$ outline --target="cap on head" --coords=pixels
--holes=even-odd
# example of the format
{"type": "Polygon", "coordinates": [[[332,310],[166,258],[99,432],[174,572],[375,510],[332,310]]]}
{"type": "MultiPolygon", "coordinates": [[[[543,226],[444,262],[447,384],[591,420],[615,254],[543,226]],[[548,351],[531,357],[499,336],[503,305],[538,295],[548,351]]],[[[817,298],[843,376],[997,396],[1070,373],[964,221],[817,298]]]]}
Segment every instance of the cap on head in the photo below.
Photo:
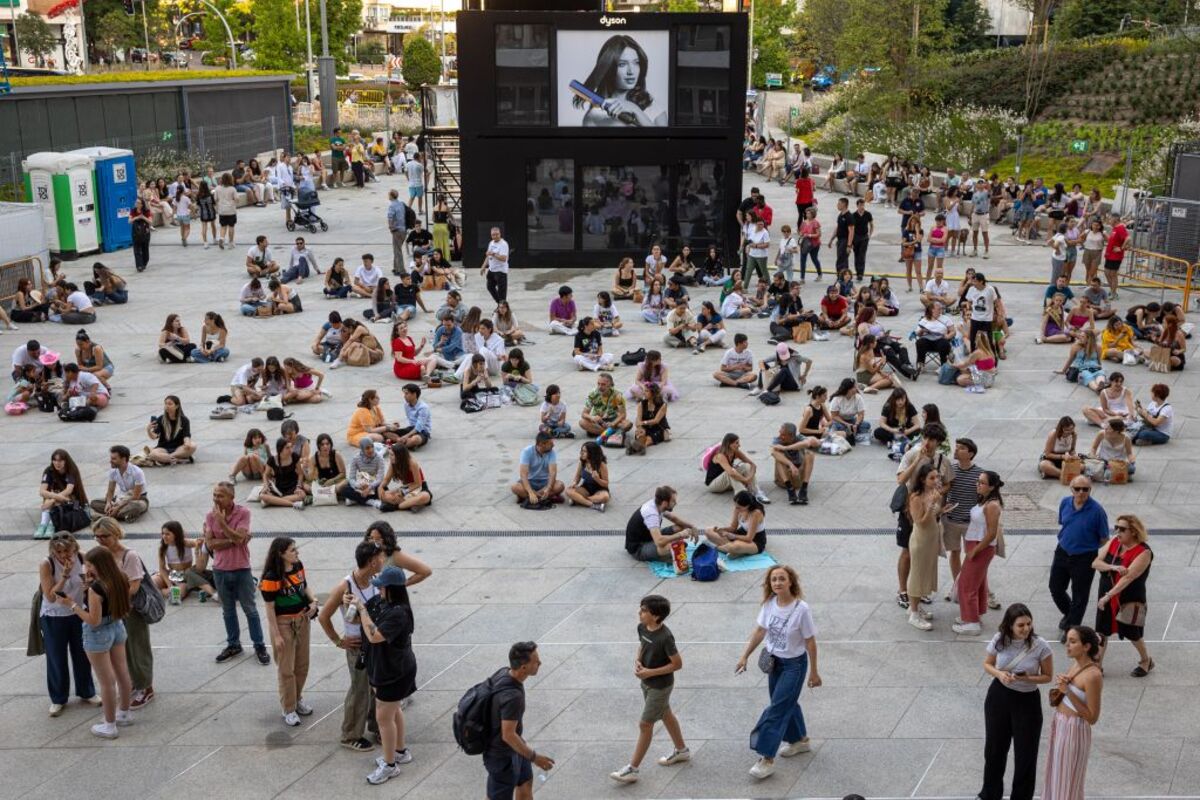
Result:
{"type": "Polygon", "coordinates": [[[394,565],[388,565],[375,576],[371,580],[372,585],[378,588],[383,588],[389,586],[406,586],[406,575],[403,569],[394,565]]]}

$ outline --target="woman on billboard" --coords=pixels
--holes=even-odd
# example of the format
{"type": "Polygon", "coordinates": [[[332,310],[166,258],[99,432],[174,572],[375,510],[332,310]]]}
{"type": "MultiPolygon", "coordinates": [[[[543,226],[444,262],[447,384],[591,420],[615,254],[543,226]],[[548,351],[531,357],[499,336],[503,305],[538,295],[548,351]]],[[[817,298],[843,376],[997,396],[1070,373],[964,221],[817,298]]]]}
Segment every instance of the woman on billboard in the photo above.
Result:
{"type": "Polygon", "coordinates": [[[667,112],[654,105],[654,99],[646,90],[647,57],[644,49],[635,39],[627,35],[614,35],[605,41],[598,54],[594,68],[585,82],[571,81],[571,89],[575,96],[572,102],[576,108],[590,106],[583,116],[582,125],[600,127],[627,126],[632,127],[667,126],[667,112]]]}

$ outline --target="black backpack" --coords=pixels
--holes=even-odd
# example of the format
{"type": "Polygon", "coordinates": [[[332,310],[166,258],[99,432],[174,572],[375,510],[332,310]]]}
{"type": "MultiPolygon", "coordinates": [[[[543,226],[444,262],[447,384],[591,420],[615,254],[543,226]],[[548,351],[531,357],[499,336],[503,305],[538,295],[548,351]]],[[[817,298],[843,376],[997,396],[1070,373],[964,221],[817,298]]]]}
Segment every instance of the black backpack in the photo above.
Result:
{"type": "Polygon", "coordinates": [[[62,422],[92,422],[96,419],[98,412],[96,408],[91,406],[81,406],[83,407],[71,408],[61,407],[58,411],[58,416],[62,422]]]}
{"type": "Polygon", "coordinates": [[[646,357],[646,349],[643,346],[635,351],[628,351],[622,355],[620,359],[623,364],[630,366],[635,366],[643,362],[646,357]]]}
{"type": "Polygon", "coordinates": [[[766,405],[778,405],[781,401],[780,395],[770,390],[761,392],[758,396],[759,401],[766,405]]]}
{"type": "Polygon", "coordinates": [[[491,722],[492,701],[495,695],[492,676],[468,689],[461,698],[452,719],[452,730],[455,740],[464,753],[468,755],[481,755],[486,749],[493,734],[491,722]]]}
{"type": "Polygon", "coordinates": [[[418,220],[417,215],[410,205],[404,203],[404,210],[405,228],[408,230],[414,230],[418,220]]]}

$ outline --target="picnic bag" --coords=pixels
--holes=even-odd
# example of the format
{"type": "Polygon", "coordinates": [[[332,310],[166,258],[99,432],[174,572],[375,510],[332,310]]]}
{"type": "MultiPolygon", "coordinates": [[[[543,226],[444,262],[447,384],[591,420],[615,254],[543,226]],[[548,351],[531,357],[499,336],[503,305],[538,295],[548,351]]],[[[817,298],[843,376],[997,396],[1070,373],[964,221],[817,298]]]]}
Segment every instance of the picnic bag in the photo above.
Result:
{"type": "Polygon", "coordinates": [[[1072,456],[1068,455],[1063,458],[1061,467],[1060,482],[1063,485],[1070,485],[1071,481],[1083,473],[1083,464],[1081,459],[1077,456],[1072,456]]]}

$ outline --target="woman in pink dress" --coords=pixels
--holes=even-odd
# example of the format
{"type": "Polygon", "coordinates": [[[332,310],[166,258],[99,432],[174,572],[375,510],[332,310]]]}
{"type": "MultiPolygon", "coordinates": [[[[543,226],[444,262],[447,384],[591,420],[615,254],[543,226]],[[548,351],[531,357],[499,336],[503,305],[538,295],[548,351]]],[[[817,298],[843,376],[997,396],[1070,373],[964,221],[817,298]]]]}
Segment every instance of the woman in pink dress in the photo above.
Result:
{"type": "Polygon", "coordinates": [[[1100,636],[1087,626],[1073,626],[1067,631],[1066,652],[1072,663],[1067,672],[1056,676],[1050,698],[1051,703],[1056,709],[1051,723],[1042,800],[1084,800],[1086,772],[1093,727],[1100,717],[1103,675],[1096,661],[1101,649],[1100,636]]]}

